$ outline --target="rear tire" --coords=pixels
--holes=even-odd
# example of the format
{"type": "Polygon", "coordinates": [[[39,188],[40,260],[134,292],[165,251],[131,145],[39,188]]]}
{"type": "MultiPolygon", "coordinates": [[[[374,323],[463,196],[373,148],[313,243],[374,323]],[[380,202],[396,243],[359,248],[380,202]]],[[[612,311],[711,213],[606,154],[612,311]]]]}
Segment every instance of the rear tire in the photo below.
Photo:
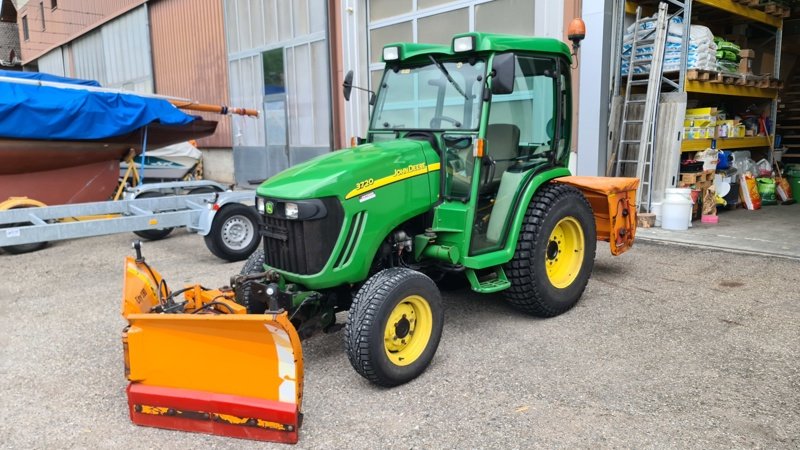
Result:
{"type": "Polygon", "coordinates": [[[346,350],[350,363],[357,372],[372,383],[388,387],[399,385],[410,381],[423,373],[430,363],[437,349],[443,328],[444,312],[439,291],[431,279],[422,273],[403,268],[390,268],[375,274],[359,289],[350,308],[344,334],[346,350]]]}
{"type": "Polygon", "coordinates": [[[552,317],[564,313],[575,305],[582,295],[592,271],[596,248],[596,230],[591,206],[579,190],[569,185],[553,183],[542,186],[532,199],[527,209],[514,256],[505,268],[511,287],[505,291],[505,297],[512,306],[526,313],[541,317],[552,317]]]}
{"type": "MultiPolygon", "coordinates": [[[[175,228],[167,228],[148,230],[144,230],[134,231],[133,233],[138,236],[142,238],[146,239],[150,241],[160,240],[167,237],[175,228]]],[[[144,192],[137,196],[136,199],[149,198],[155,198],[165,196],[161,192],[149,191],[148,192],[144,192]]]]}
{"type": "Polygon", "coordinates": [[[222,207],[222,209],[215,214],[209,234],[204,237],[205,242],[209,250],[217,257],[231,262],[245,260],[256,250],[260,242],[259,224],[260,220],[255,208],[237,203],[232,203],[222,207]]]}

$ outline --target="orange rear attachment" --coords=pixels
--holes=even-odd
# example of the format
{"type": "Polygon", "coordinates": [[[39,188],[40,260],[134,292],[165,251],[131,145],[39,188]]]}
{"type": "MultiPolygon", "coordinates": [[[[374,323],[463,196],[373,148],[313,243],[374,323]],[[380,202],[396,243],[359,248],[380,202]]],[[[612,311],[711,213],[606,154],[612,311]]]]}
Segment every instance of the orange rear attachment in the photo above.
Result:
{"type": "Polygon", "coordinates": [[[209,290],[197,285],[172,293],[156,271],[151,269],[142,258],[127,257],[125,265],[123,315],[129,323],[123,334],[126,375],[130,383],[127,390],[131,420],[139,425],[277,442],[296,443],[301,422],[303,367],[300,340],[285,312],[247,315],[245,308],[234,302],[233,291],[209,290]],[[184,295],[182,302],[174,299],[180,294],[184,295]]]}
{"type": "Polygon", "coordinates": [[[638,178],[569,176],[558,178],[554,181],[571,185],[581,190],[583,194],[590,203],[594,214],[597,232],[597,239],[609,242],[612,255],[619,255],[630,249],[634,241],[637,223],[635,198],[639,182],[638,178]]]}

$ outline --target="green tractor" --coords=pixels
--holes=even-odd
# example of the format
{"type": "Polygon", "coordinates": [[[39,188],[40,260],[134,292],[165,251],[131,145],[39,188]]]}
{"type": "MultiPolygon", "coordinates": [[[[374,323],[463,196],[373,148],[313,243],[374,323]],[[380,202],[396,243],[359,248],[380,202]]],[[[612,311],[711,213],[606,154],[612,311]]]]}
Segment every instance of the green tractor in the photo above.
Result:
{"type": "MultiPolygon", "coordinates": [[[[546,318],[567,312],[580,299],[593,269],[597,239],[608,241],[615,255],[631,247],[636,229],[635,179],[572,177],[567,169],[572,131],[571,56],[568,46],[558,40],[471,32],[454,36],[451,46],[405,43],[389,44],[382,51],[386,67],[376,93],[370,92],[371,118],[367,135],[351,148],[335,151],[291,168],[265,181],[257,190],[256,207],[262,218],[263,248],[252,254],[239,275],[231,278],[231,288],[204,294],[208,298],[230,299],[245,308],[250,322],[259,316],[277,344],[341,329],[335,314],[347,311],[344,334],[347,357],[355,370],[370,382],[383,386],[397,386],[418,377],[432,361],[442,334],[445,315],[439,287],[462,284],[481,294],[501,293],[520,312],[546,318]],[[281,327],[273,318],[283,315],[292,325],[281,327]]],[[[153,308],[142,308],[138,297],[128,299],[141,315],[126,316],[140,337],[167,320],[145,322],[152,312],[186,312],[148,265],[137,277],[152,286],[140,288],[134,278],[125,290],[159,297],[153,308]]],[[[235,391],[231,383],[214,378],[202,390],[265,398],[281,397],[235,391]]],[[[207,304],[193,303],[194,312],[236,313],[216,300],[207,304]]],[[[294,343],[276,352],[280,361],[302,362],[294,343]]],[[[301,391],[302,365],[280,379],[297,382],[293,392],[301,391]]],[[[344,96],[348,101],[353,87],[351,72],[345,77],[344,96]]],[[[134,373],[134,343],[129,330],[127,348],[134,373]]],[[[188,329],[185,319],[171,336],[188,329]]],[[[219,357],[233,358],[223,345],[219,357]]],[[[161,339],[152,351],[169,346],[161,339]]],[[[146,383],[146,374],[130,381],[146,383]]],[[[236,350],[247,355],[244,344],[236,350]]]]}
{"type": "MultiPolygon", "coordinates": [[[[352,148],[336,151],[287,170],[264,182],[257,190],[257,208],[263,219],[264,248],[251,255],[241,274],[262,279],[262,296],[249,287],[241,299],[251,313],[287,309],[301,338],[320,330],[336,330],[335,313],[348,310],[344,333],[348,358],[356,371],[375,384],[390,386],[405,383],[423,372],[434,356],[445,319],[438,284],[466,283],[478,293],[502,292],[509,303],[525,313],[548,318],[569,310],[581,296],[592,271],[597,235],[592,207],[579,188],[558,180],[567,176],[571,133],[570,50],[558,40],[477,33],[455,35],[450,46],[404,43],[386,45],[382,54],[386,66],[377,94],[370,94],[373,109],[367,136],[352,148]]],[[[635,227],[632,206],[625,224],[631,242],[635,227]]],[[[345,77],[344,96],[348,101],[352,87],[352,71],[345,77]]]]}

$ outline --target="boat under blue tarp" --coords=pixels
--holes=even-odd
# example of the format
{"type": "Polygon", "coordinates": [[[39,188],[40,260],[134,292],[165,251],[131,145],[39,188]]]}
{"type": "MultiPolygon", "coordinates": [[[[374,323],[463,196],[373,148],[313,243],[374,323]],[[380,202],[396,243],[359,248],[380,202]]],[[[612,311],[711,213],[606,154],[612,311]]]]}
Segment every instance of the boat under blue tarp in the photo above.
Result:
{"type": "MultiPolygon", "coordinates": [[[[0,137],[18,139],[82,141],[107,139],[128,134],[153,123],[169,126],[180,126],[190,124],[199,118],[181,111],[165,100],[124,93],[98,92],[89,90],[60,88],[0,81],[0,137]]],[[[38,73],[41,81],[67,82],[71,84],[98,85],[93,81],[68,79],[38,73]]],[[[17,78],[36,79],[28,77],[26,72],[4,72],[17,78]]]]}
{"type": "Polygon", "coordinates": [[[123,92],[98,91],[95,81],[67,79],[45,74],[0,71],[0,101],[0,202],[11,197],[28,197],[50,205],[108,200],[118,185],[120,160],[127,156],[142,153],[145,148],[151,149],[212,135],[215,131],[217,122],[186,114],[166,100],[123,92]],[[76,85],[72,86],[47,85],[47,82],[76,85]]]}

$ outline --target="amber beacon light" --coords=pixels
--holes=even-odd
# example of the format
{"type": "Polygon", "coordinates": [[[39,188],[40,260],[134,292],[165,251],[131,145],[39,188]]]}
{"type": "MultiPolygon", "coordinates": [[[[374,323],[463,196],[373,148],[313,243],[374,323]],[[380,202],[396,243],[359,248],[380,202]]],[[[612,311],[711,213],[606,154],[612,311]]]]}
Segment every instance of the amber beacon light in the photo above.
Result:
{"type": "Polygon", "coordinates": [[[573,53],[580,47],[580,42],[585,38],[586,32],[586,27],[584,21],[580,18],[574,18],[570,23],[568,27],[568,38],[573,44],[573,53]]]}

